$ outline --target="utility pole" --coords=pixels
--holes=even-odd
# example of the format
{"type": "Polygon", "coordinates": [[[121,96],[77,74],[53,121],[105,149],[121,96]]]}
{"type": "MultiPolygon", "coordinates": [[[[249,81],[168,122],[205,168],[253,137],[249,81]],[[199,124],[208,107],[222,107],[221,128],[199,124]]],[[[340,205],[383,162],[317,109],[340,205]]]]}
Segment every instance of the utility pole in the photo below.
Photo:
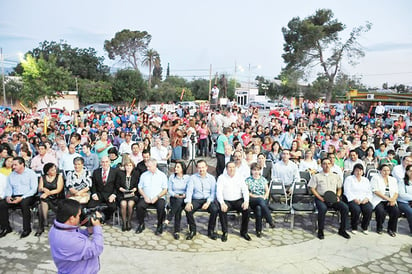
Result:
{"type": "Polygon", "coordinates": [[[210,64],[209,77],[209,92],[208,90],[209,96],[209,103],[211,99],[211,86],[212,70],[212,64],[210,64]]]}
{"type": "Polygon", "coordinates": [[[4,67],[4,58],[2,48],[0,48],[1,61],[2,65],[2,81],[3,97],[3,103],[6,107],[7,103],[6,98],[5,86],[5,82],[4,67]]]}

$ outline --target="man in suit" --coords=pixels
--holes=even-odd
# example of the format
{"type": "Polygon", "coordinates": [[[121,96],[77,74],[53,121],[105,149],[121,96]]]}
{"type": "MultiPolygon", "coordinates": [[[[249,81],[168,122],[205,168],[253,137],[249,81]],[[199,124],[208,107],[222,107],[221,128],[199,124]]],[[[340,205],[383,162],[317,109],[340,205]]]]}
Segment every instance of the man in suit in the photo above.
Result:
{"type": "Polygon", "coordinates": [[[137,171],[139,175],[138,177],[140,178],[141,175],[146,171],[147,171],[147,167],[146,164],[147,160],[149,160],[151,156],[150,151],[151,150],[143,150],[142,154],[143,160],[138,163],[135,168],[135,171],[137,171]]]}
{"type": "Polygon", "coordinates": [[[93,173],[92,177],[91,198],[88,205],[89,208],[93,208],[100,205],[107,205],[108,207],[104,212],[106,215],[106,219],[110,219],[111,216],[116,209],[116,188],[118,177],[118,170],[110,167],[110,160],[107,156],[103,156],[101,160],[101,168],[96,169],[93,173]]]}
{"type": "Polygon", "coordinates": [[[269,183],[271,182],[272,168],[272,162],[270,161],[266,161],[266,155],[263,153],[259,153],[257,157],[257,163],[262,167],[261,172],[261,176],[265,178],[268,182],[269,183]]]}

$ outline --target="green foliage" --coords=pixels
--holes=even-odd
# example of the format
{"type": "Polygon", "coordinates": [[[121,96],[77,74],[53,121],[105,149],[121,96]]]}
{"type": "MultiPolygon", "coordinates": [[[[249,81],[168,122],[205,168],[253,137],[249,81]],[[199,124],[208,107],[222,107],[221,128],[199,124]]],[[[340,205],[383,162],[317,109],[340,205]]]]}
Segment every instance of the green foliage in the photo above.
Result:
{"type": "Polygon", "coordinates": [[[283,47],[284,51],[283,58],[286,66],[282,71],[280,76],[287,77],[287,74],[301,74],[297,80],[302,79],[305,75],[310,73],[314,69],[320,69],[323,76],[327,78],[326,98],[329,102],[332,96],[334,83],[343,59],[354,65],[364,54],[361,46],[357,41],[361,34],[370,30],[371,24],[366,22],[365,26],[356,27],[350,32],[349,37],[345,42],[338,36],[345,28],[344,24],[337,21],[334,16],[331,10],[325,9],[319,9],[315,14],[304,19],[297,17],[289,21],[287,28],[283,26],[282,30],[285,42],[283,47]]]}
{"type": "Polygon", "coordinates": [[[135,70],[121,70],[117,72],[113,81],[112,89],[113,101],[132,101],[134,98],[139,99],[146,98],[146,87],[145,82],[140,72],[135,70]]]}
{"type": "Polygon", "coordinates": [[[209,81],[205,79],[195,79],[190,82],[190,88],[194,97],[198,100],[208,100],[209,98],[209,81]]]}
{"type": "MultiPolygon", "coordinates": [[[[21,81],[13,79],[7,79],[6,77],[5,82],[5,86],[6,98],[7,102],[5,102],[6,106],[8,104],[12,105],[18,100],[23,88],[23,84],[21,81]]],[[[3,90],[3,82],[1,82],[0,85],[0,90],[3,90]]]]}
{"type": "MultiPolygon", "coordinates": [[[[108,79],[109,71],[108,66],[104,65],[104,57],[96,57],[97,53],[95,49],[91,48],[85,49],[73,48],[65,42],[58,43],[53,41],[51,42],[46,41],[39,43],[39,47],[27,52],[37,60],[42,58],[48,61],[52,58],[54,58],[57,66],[65,68],[75,76],[83,79],[100,80],[108,79]]],[[[22,68],[19,64],[15,69],[15,70],[20,76],[22,72],[22,68]]],[[[74,87],[70,87],[70,89],[74,89],[74,87]]]]}
{"type": "Polygon", "coordinates": [[[110,40],[106,40],[104,43],[104,48],[108,54],[108,55],[111,60],[114,60],[119,57],[121,61],[129,64],[134,68],[132,69],[138,70],[139,61],[147,48],[151,40],[151,36],[148,32],[144,31],[132,31],[125,29],[121,31],[116,33],[114,38],[110,40]]]}
{"type": "Polygon", "coordinates": [[[22,62],[23,74],[22,72],[23,88],[20,98],[23,103],[31,106],[36,104],[39,100],[44,99],[47,106],[51,105],[57,97],[62,96],[59,92],[67,90],[69,83],[73,81],[70,72],[63,68],[57,66],[55,57],[50,57],[48,61],[41,57],[37,60],[30,55],[26,55],[26,60],[22,62]]]}
{"type": "Polygon", "coordinates": [[[159,62],[159,66],[154,66],[153,71],[152,83],[152,87],[155,86],[159,86],[159,85],[162,80],[162,75],[163,69],[160,63],[159,62]]]}
{"type": "Polygon", "coordinates": [[[147,49],[144,53],[142,63],[142,65],[148,66],[149,70],[149,74],[148,85],[150,89],[152,87],[151,82],[152,77],[151,73],[152,71],[152,67],[159,67],[161,62],[159,53],[155,50],[153,49],[147,49]]]}
{"type": "Polygon", "coordinates": [[[89,104],[99,102],[112,102],[113,100],[111,88],[112,88],[110,82],[104,81],[94,81],[86,79],[79,79],[79,93],[80,101],[84,104],[89,104]]]}

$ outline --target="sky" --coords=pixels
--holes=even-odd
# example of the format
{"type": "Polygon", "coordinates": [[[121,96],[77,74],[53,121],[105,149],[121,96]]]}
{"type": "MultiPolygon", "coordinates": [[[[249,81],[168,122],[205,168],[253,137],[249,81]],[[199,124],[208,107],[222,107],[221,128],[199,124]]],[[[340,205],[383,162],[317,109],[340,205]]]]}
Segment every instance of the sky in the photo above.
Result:
{"type": "MultiPolygon", "coordinates": [[[[159,51],[164,73],[169,62],[171,75],[178,75],[190,80],[196,78],[209,78],[209,70],[212,65],[212,75],[224,73],[240,82],[247,82],[259,75],[271,80],[277,76],[284,65],[282,58],[284,40],[281,30],[294,17],[304,18],[314,14],[317,9],[327,8],[332,10],[337,20],[345,24],[346,29],[341,35],[342,39],[347,38],[351,29],[371,21],[373,29],[363,34],[359,41],[364,49],[366,56],[358,61],[358,65],[354,67],[344,63],[341,70],[348,75],[360,77],[362,82],[369,87],[382,87],[382,83],[412,85],[412,0],[396,0],[392,1],[378,0],[373,1],[301,0],[278,1],[274,0],[214,0],[204,1],[182,0],[169,1],[163,0],[154,1],[122,0],[111,1],[103,0],[73,0],[69,1],[49,0],[16,0],[10,1],[0,0],[0,47],[3,51],[6,67],[15,67],[21,54],[38,47],[42,41],[64,41],[73,47],[97,49],[97,55],[105,57],[105,64],[119,69],[125,66],[109,59],[103,48],[105,40],[111,40],[116,33],[124,29],[146,31],[153,36],[149,47],[159,51]]],[[[142,72],[148,75],[148,67],[141,67],[142,72]]]]}

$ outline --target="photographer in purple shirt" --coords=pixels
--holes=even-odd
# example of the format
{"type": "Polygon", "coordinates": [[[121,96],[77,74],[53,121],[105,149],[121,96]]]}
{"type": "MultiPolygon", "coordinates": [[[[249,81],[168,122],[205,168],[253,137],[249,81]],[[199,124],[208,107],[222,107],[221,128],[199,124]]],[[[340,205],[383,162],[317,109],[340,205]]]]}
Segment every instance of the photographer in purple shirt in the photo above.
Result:
{"type": "Polygon", "coordinates": [[[51,254],[58,269],[58,273],[98,273],[100,268],[99,257],[102,254],[104,243],[101,224],[98,218],[102,216],[96,211],[97,219],[89,218],[92,226],[87,229],[80,229],[79,225],[81,212],[81,205],[76,201],[71,199],[63,200],[59,203],[54,224],[49,233],[49,241],[51,250],[51,254]]]}

